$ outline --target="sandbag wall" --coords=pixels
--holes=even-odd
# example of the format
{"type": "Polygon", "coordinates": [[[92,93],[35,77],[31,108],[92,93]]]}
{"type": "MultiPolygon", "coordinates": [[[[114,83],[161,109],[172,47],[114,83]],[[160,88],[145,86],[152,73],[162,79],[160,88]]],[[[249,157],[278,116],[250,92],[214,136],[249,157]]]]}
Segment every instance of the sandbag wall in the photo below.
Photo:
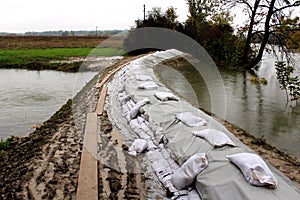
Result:
{"type": "Polygon", "coordinates": [[[242,173],[226,156],[241,153],[254,153],[250,149],[233,136],[228,130],[203,112],[175,95],[164,101],[158,98],[157,93],[166,94],[172,92],[161,83],[153,73],[153,68],[162,61],[184,55],[180,52],[175,50],[167,50],[169,51],[158,52],[145,56],[134,61],[117,73],[114,79],[109,84],[109,94],[110,116],[115,123],[122,131],[122,132],[132,145],[135,139],[141,139],[147,141],[142,143],[137,142],[136,147],[130,149],[133,155],[137,154],[147,148],[147,158],[153,163],[152,167],[159,179],[169,191],[173,193],[175,198],[189,199],[188,195],[195,195],[195,191],[192,187],[181,190],[176,189],[171,180],[172,175],[190,158],[200,153],[203,153],[208,162],[208,166],[200,172],[196,179],[196,186],[197,192],[201,195],[196,198],[211,199],[234,199],[253,199],[257,199],[258,196],[263,199],[299,199],[300,195],[299,190],[288,179],[272,166],[268,166],[275,176],[278,182],[276,189],[271,189],[264,187],[255,187],[247,183],[242,173]],[[196,131],[201,131],[207,129],[213,129],[226,134],[226,135],[234,145],[226,145],[219,147],[213,145],[203,138],[197,137],[196,131]],[[176,117],[181,113],[189,113],[193,116],[200,117],[208,123],[199,126],[188,126],[176,117]]]}

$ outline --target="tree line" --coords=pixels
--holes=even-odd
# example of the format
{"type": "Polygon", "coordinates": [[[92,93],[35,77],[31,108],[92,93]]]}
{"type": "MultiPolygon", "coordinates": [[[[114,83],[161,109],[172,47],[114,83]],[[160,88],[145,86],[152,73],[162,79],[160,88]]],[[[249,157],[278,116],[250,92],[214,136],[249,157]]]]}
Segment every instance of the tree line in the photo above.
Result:
{"type": "MultiPolygon", "coordinates": [[[[299,16],[293,16],[293,9],[299,7],[300,1],[280,0],[210,0],[186,0],[189,10],[189,14],[187,20],[182,23],[178,22],[178,16],[175,8],[171,7],[164,11],[159,8],[153,8],[144,19],[139,19],[135,21],[135,28],[150,27],[161,27],[177,31],[187,35],[195,40],[204,47],[218,66],[224,66],[234,68],[253,69],[259,64],[266,49],[275,53],[278,52],[273,48],[267,49],[273,45],[277,45],[283,53],[288,63],[292,62],[290,54],[290,49],[300,49],[300,23],[299,16]],[[247,18],[247,23],[236,30],[232,27],[233,17],[229,12],[236,7],[242,8],[247,18]]],[[[156,40],[152,35],[145,35],[141,36],[135,35],[134,31],[130,31],[128,36],[124,42],[124,47],[131,50],[137,41],[142,42],[149,43],[149,40],[156,40]]],[[[132,52],[139,53],[143,51],[148,51],[145,49],[132,52]]]]}

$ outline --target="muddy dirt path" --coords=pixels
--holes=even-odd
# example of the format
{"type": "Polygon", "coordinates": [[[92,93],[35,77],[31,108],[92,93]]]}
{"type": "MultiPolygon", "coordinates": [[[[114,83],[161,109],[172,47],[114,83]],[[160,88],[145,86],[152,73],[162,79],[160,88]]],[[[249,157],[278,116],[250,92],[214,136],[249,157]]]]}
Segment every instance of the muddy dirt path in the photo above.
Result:
{"type": "Polygon", "coordinates": [[[99,160],[98,164],[99,168],[99,199],[144,199],[143,193],[141,189],[144,188],[143,182],[144,178],[142,173],[141,175],[141,168],[140,164],[139,159],[134,158],[126,153],[127,148],[128,148],[124,142],[123,138],[118,129],[112,127],[112,125],[108,119],[106,112],[100,117],[101,131],[100,139],[101,147],[99,155],[99,160]]]}

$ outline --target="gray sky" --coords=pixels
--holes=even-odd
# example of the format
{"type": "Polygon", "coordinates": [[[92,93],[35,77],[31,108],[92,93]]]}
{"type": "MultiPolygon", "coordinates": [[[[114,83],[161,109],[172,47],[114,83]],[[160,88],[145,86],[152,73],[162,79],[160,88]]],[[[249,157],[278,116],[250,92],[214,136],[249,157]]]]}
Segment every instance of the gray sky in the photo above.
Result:
{"type": "Polygon", "coordinates": [[[139,18],[143,19],[143,5],[146,4],[146,11],[150,11],[152,7],[162,7],[163,10],[170,6],[177,8],[177,14],[180,16],[178,21],[184,21],[188,13],[188,9],[185,0],[86,0],[82,1],[68,0],[5,0],[1,2],[0,23],[0,32],[15,32],[38,31],[61,30],[95,30],[97,25],[98,30],[123,29],[128,29],[134,25],[134,21],[139,18]]]}
{"type": "MultiPolygon", "coordinates": [[[[129,29],[134,26],[134,21],[143,18],[143,5],[146,4],[146,13],[154,7],[161,7],[164,12],[169,6],[173,6],[176,10],[179,17],[178,21],[182,22],[186,20],[188,13],[188,7],[185,0],[83,0],[31,0],[4,0],[1,2],[0,23],[0,32],[13,32],[20,33],[28,31],[72,30],[95,30],[97,25],[98,30],[129,29]]],[[[245,18],[245,14],[240,11],[234,10],[230,12],[237,15],[234,19],[234,26],[241,25],[245,18]]]]}

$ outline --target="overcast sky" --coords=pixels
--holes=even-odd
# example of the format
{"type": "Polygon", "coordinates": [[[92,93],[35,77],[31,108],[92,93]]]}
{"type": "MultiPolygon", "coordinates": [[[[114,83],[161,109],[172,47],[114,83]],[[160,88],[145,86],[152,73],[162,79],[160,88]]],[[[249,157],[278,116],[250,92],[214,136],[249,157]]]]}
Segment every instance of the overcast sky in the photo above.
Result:
{"type": "Polygon", "coordinates": [[[125,29],[128,29],[134,25],[134,21],[139,18],[143,19],[143,5],[146,4],[146,11],[150,11],[152,7],[162,7],[164,11],[169,6],[177,7],[177,14],[180,16],[178,21],[183,21],[187,18],[188,10],[185,0],[83,0],[50,0],[5,0],[1,2],[0,23],[0,32],[15,32],[38,31],[61,30],[95,30],[97,25],[98,30],[125,29]]]}

